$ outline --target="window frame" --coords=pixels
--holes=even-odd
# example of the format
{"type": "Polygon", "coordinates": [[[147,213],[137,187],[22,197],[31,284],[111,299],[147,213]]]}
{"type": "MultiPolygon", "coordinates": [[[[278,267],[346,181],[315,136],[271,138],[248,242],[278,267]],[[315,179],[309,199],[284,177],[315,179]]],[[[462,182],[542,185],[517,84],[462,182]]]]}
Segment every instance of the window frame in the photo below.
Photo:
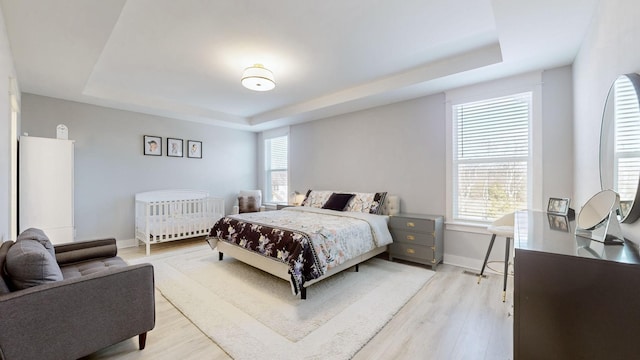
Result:
{"type": "Polygon", "coordinates": [[[275,171],[287,171],[287,198],[284,203],[288,203],[290,183],[290,140],[289,127],[285,127],[263,132],[261,142],[261,149],[263,154],[262,159],[262,164],[260,173],[262,174],[263,200],[263,204],[279,204],[283,203],[274,201],[272,197],[271,186],[271,173],[275,171]],[[270,169],[271,160],[267,145],[269,141],[281,137],[287,137],[287,165],[286,169],[270,169]]]}
{"type": "Polygon", "coordinates": [[[453,217],[454,211],[455,180],[454,145],[455,124],[453,106],[456,105],[529,92],[531,93],[531,115],[529,125],[529,149],[527,163],[527,207],[531,209],[542,209],[542,158],[541,89],[542,83],[541,78],[542,72],[535,72],[518,76],[452,90],[445,93],[446,99],[445,105],[446,109],[446,208],[447,214],[446,229],[450,230],[477,233],[486,233],[486,228],[492,221],[485,221],[458,220],[453,217]]]}

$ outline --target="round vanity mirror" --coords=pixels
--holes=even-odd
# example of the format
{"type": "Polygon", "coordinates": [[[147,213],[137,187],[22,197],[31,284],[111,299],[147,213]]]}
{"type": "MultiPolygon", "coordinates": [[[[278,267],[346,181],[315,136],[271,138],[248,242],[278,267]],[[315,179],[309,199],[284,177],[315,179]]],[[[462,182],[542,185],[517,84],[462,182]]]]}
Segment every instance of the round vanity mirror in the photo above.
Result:
{"type": "Polygon", "coordinates": [[[589,199],[580,212],[577,221],[577,226],[582,229],[589,230],[593,229],[608,219],[609,215],[618,205],[618,194],[611,190],[604,190],[594,195],[591,199],[589,199]]]}
{"type": "Polygon", "coordinates": [[[603,113],[600,144],[600,176],[602,189],[612,189],[620,195],[620,212],[621,222],[628,223],[636,221],[640,216],[640,192],[638,191],[640,183],[640,108],[638,99],[640,91],[640,75],[634,73],[619,76],[612,85],[609,91],[603,113]]]}

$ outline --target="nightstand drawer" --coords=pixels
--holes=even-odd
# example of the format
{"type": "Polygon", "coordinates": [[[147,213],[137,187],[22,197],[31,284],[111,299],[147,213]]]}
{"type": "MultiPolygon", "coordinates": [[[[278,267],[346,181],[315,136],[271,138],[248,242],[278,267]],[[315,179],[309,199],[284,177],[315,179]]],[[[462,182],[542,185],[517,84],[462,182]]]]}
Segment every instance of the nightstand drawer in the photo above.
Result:
{"type": "Polygon", "coordinates": [[[419,259],[425,262],[429,262],[434,259],[434,250],[432,247],[419,245],[414,245],[402,243],[391,243],[390,246],[390,253],[392,257],[403,258],[410,258],[419,259]]]}
{"type": "Polygon", "coordinates": [[[429,246],[434,246],[435,236],[434,232],[426,233],[421,233],[409,231],[397,230],[393,227],[390,231],[394,241],[411,245],[411,244],[429,246]]]}
{"type": "Polygon", "coordinates": [[[400,216],[391,216],[389,220],[389,227],[394,229],[415,232],[425,232],[430,233],[434,231],[434,221],[429,219],[411,218],[400,216]]]}

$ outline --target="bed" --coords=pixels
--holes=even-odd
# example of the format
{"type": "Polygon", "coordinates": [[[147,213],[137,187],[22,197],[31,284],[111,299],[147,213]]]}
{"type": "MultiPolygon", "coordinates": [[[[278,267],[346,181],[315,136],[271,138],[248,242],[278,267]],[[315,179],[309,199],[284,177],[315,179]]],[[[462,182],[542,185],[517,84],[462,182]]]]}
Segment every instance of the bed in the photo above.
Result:
{"type": "Polygon", "coordinates": [[[199,190],[181,190],[172,189],[139,193],[135,195],[135,228],[136,244],[143,242],[146,246],[146,255],[150,256],[150,244],[183,239],[200,236],[207,236],[217,220],[224,216],[224,199],[211,197],[207,191],[199,190]]]}
{"type": "Polygon", "coordinates": [[[212,249],[218,249],[220,261],[225,254],[290,282],[293,293],[306,300],[306,287],[353,266],[358,272],[358,264],[386,251],[392,239],[387,226],[389,213],[397,212],[399,201],[397,197],[388,196],[384,193],[352,193],[309,190],[301,206],[285,208],[281,210],[230,215],[222,218],[217,222],[206,239],[212,249]],[[334,194],[352,194],[346,205],[335,208],[328,207],[334,194]]]}

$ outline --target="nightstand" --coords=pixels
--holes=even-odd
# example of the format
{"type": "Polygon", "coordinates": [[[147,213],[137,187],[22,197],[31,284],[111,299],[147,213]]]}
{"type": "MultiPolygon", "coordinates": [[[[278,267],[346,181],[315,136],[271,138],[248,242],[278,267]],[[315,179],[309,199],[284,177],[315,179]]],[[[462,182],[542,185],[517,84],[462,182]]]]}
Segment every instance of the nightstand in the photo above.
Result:
{"type": "Polygon", "coordinates": [[[392,260],[395,258],[428,265],[435,271],[436,266],[443,261],[444,246],[443,245],[443,226],[444,220],[443,216],[426,215],[418,214],[401,214],[390,216],[389,223],[389,228],[394,241],[389,247],[389,259],[392,260]]]}

